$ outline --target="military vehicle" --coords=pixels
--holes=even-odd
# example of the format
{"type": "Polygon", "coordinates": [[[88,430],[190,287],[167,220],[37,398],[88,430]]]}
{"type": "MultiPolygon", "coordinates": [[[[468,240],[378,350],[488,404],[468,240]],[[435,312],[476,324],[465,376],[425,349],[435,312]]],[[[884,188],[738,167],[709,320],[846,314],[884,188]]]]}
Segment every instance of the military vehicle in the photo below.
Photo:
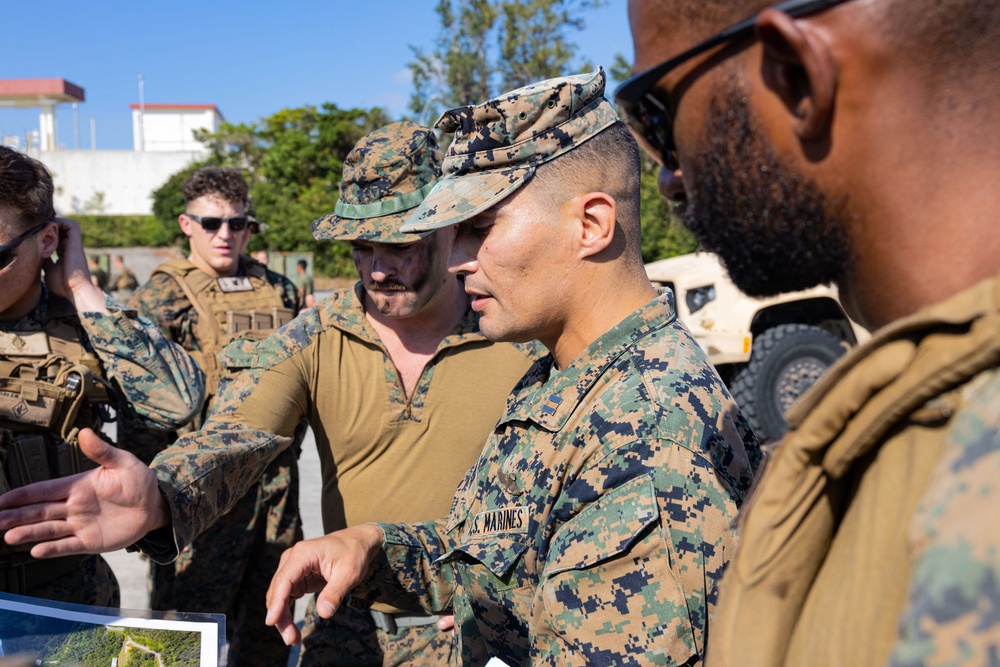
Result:
{"type": "Polygon", "coordinates": [[[699,252],[657,261],[646,265],[647,273],[654,284],[671,288],[676,298],[678,315],[704,349],[734,396],[761,442],[776,441],[788,430],[784,413],[845,351],[870,337],[868,332],[849,319],[841,306],[835,287],[823,286],[769,298],[752,298],[739,291],[731,281],[719,258],[710,252],[699,252]]]}

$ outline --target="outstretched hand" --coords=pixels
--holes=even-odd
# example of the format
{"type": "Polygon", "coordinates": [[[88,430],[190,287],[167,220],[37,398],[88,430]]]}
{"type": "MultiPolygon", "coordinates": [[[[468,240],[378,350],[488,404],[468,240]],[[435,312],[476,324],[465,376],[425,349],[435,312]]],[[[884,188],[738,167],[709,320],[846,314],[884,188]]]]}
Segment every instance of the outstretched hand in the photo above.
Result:
{"type": "Polygon", "coordinates": [[[369,566],[381,548],[383,537],[382,531],[378,526],[366,524],[349,528],[315,539],[304,541],[285,551],[267,593],[267,610],[266,624],[276,627],[287,645],[297,644],[301,638],[292,616],[292,601],[308,594],[318,592],[316,610],[322,618],[331,618],[352,589],[362,581],[369,566]]]}
{"type": "Polygon", "coordinates": [[[84,429],[79,436],[79,445],[82,453],[101,467],[88,472],[17,488],[0,496],[0,531],[7,530],[3,538],[9,544],[39,543],[31,548],[31,555],[37,559],[84,553],[99,553],[112,551],[131,545],[151,530],[167,525],[169,513],[159,492],[155,474],[136,457],[105,442],[90,429],[84,429]]]}

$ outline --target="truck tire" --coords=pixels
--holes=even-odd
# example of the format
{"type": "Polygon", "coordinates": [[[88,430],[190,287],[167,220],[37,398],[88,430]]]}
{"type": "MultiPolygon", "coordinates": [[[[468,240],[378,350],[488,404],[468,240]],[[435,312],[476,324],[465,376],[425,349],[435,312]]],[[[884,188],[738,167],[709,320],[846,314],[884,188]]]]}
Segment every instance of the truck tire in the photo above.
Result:
{"type": "Polygon", "coordinates": [[[767,330],[755,338],[751,351],[750,361],[734,373],[730,390],[761,443],[776,441],[784,435],[788,428],[784,415],[787,410],[846,351],[844,343],[834,335],[816,326],[801,324],[782,324],[767,330]]]}

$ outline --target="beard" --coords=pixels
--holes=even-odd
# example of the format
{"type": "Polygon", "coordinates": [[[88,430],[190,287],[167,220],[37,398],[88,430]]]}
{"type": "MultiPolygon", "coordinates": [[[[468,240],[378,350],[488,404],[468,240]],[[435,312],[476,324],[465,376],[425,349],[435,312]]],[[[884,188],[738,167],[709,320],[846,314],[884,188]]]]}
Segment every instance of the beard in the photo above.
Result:
{"type": "Polygon", "coordinates": [[[817,185],[781,163],[773,148],[764,141],[764,133],[752,117],[746,87],[730,77],[725,97],[717,87],[712,97],[706,129],[709,137],[709,147],[695,155],[692,162],[699,168],[692,176],[683,222],[705,248],[719,255],[737,287],[750,296],[761,297],[806,289],[821,284],[842,282],[849,268],[850,250],[844,226],[844,201],[830,203],[817,185]]]}
{"type": "Polygon", "coordinates": [[[390,292],[399,292],[408,291],[409,288],[403,284],[394,280],[378,281],[371,280],[367,287],[369,291],[390,292]]]}

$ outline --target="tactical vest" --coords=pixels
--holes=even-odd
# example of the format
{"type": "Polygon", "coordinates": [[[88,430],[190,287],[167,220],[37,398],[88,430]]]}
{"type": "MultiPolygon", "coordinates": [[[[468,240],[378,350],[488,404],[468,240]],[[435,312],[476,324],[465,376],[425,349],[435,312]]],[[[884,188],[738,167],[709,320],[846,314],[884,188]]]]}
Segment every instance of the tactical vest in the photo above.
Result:
{"type": "Polygon", "coordinates": [[[265,267],[245,256],[243,261],[244,276],[213,278],[186,259],[174,259],[160,265],[152,274],[162,273],[173,278],[182,289],[197,312],[198,318],[193,332],[201,350],[189,350],[191,356],[198,362],[206,376],[206,399],[201,418],[194,423],[199,428],[209,412],[221,374],[221,368],[217,355],[234,338],[246,335],[262,339],[294,318],[294,310],[285,307],[280,294],[267,280],[265,267]]]}
{"type": "MultiPolygon", "coordinates": [[[[70,304],[53,300],[53,316],[41,331],[0,332],[0,460],[2,467],[0,478],[0,494],[14,488],[35,482],[72,475],[97,466],[79,452],[77,442],[78,431],[88,427],[99,431],[103,421],[100,406],[112,402],[98,357],[84,347],[82,331],[70,304]]],[[[16,553],[26,553],[31,546],[11,547],[0,542],[0,565],[16,553]]]]}

